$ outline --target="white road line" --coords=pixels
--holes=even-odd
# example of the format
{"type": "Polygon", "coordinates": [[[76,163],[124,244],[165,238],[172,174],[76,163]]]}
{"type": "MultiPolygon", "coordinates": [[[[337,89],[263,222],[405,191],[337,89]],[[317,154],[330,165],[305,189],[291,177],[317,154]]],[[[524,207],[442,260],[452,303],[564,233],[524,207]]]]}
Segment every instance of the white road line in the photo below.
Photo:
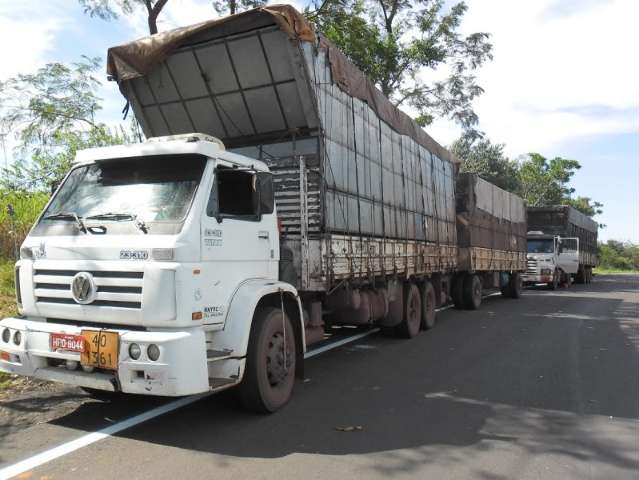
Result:
{"type": "Polygon", "coordinates": [[[377,332],[381,329],[376,328],[374,329],[368,330],[359,334],[339,340],[307,352],[304,356],[305,359],[309,358],[327,351],[338,347],[352,342],[377,332]]]}
{"type": "MultiPolygon", "coordinates": [[[[108,437],[152,419],[188,405],[214,394],[216,392],[206,392],[201,394],[178,399],[134,416],[99,430],[40,453],[7,467],[0,469],[0,480],[8,479],[82,448],[108,437]]],[[[373,329],[337,341],[307,352],[304,357],[308,358],[358,340],[378,331],[380,329],[373,329]]]]}
{"type": "MultiPolygon", "coordinates": [[[[124,420],[92,433],[83,436],[8,466],[0,470],[0,479],[4,480],[18,475],[77,450],[130,428],[193,403],[214,394],[216,392],[207,392],[200,394],[178,399],[157,407],[124,420]]],[[[303,358],[309,358],[363,338],[379,331],[379,327],[328,344],[307,352],[303,358]]],[[[448,305],[435,310],[440,312],[453,307],[453,305],[448,305]]],[[[483,297],[484,298],[501,294],[497,292],[483,297]]]]}

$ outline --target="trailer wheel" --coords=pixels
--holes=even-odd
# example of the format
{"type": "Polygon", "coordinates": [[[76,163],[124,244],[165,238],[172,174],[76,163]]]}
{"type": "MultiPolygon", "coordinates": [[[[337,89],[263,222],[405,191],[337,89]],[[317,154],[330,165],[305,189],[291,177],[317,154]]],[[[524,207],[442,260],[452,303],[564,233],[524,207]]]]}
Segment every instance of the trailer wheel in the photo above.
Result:
{"type": "Polygon", "coordinates": [[[422,313],[422,303],[420,293],[418,287],[413,284],[406,284],[405,289],[403,319],[399,326],[399,332],[402,337],[407,338],[413,338],[419,333],[422,321],[421,319],[422,313]]]}
{"type": "Polygon", "coordinates": [[[453,280],[451,292],[452,300],[454,305],[456,309],[461,309],[465,308],[464,305],[463,287],[464,281],[464,275],[456,275],[453,280]]]}
{"type": "Polygon", "coordinates": [[[287,403],[291,397],[295,379],[296,342],[293,327],[287,315],[279,309],[272,307],[262,307],[257,310],[252,324],[247,353],[244,377],[239,387],[239,395],[241,402],[246,409],[260,413],[268,413],[276,411],[287,403]]]}
{"type": "Polygon", "coordinates": [[[435,310],[436,304],[436,297],[435,290],[431,282],[427,280],[424,282],[422,294],[422,314],[421,327],[425,330],[433,328],[435,326],[436,318],[436,314],[435,310]]]}
{"type": "Polygon", "coordinates": [[[464,277],[463,284],[463,293],[464,305],[466,309],[474,310],[478,309],[481,304],[482,296],[482,286],[480,278],[475,274],[468,274],[464,277]]]}
{"type": "Polygon", "coordinates": [[[522,283],[521,277],[518,272],[514,272],[510,274],[508,286],[509,293],[509,297],[514,299],[518,299],[521,297],[522,283]]]}

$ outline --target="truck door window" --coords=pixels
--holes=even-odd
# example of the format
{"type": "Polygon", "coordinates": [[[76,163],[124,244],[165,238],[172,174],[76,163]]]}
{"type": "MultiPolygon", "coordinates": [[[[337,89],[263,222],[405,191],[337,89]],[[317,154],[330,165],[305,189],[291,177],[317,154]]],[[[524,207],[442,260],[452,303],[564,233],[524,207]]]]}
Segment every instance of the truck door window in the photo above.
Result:
{"type": "Polygon", "coordinates": [[[216,170],[214,183],[207,207],[207,216],[216,217],[220,222],[225,216],[247,220],[260,220],[262,214],[271,214],[274,209],[274,196],[272,176],[269,172],[256,172],[252,170],[242,170],[219,166],[216,170]]]}

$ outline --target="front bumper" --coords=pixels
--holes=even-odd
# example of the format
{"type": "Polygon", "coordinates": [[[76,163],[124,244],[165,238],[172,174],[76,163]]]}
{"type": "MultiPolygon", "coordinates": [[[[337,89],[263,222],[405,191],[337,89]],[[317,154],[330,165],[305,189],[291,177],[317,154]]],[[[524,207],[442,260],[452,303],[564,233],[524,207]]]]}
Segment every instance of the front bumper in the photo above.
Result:
{"type": "Polygon", "coordinates": [[[79,386],[127,393],[166,396],[181,396],[209,391],[205,336],[204,331],[198,327],[176,331],[134,331],[122,329],[107,329],[118,332],[120,341],[117,371],[96,370],[88,374],[79,367],[80,353],[71,352],[51,351],[49,344],[50,333],[80,334],[82,328],[78,326],[35,321],[27,319],[9,318],[0,321],[0,334],[7,327],[11,333],[9,342],[4,342],[0,336],[0,371],[79,386]],[[151,361],[145,353],[148,344],[156,344],[160,349],[160,356],[157,361],[151,361]],[[128,355],[130,343],[137,343],[142,348],[142,354],[138,360],[134,360],[128,355]],[[65,367],[65,360],[77,361],[78,368],[70,370],[65,367]],[[21,341],[16,345],[13,340],[16,331],[21,332],[21,341]]]}
{"type": "Polygon", "coordinates": [[[529,274],[523,274],[522,277],[522,282],[532,284],[539,283],[549,283],[553,282],[553,275],[529,274]]]}

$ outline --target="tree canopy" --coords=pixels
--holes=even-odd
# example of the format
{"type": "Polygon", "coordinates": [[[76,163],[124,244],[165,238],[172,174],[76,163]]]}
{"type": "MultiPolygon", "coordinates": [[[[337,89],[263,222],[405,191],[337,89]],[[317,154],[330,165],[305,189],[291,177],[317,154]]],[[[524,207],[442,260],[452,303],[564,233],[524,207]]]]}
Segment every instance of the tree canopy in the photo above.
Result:
{"type": "Polygon", "coordinates": [[[81,61],[68,65],[50,62],[32,74],[20,74],[0,83],[0,131],[13,131],[17,142],[15,154],[16,159],[10,167],[3,170],[0,181],[3,186],[15,190],[36,190],[49,191],[59,181],[69,168],[77,150],[84,148],[114,144],[132,140],[131,132],[122,128],[115,130],[96,120],[96,114],[101,108],[101,100],[97,95],[97,90],[101,83],[95,76],[95,71],[101,65],[98,59],[84,57],[81,61]]]}
{"type": "Polygon", "coordinates": [[[488,139],[473,141],[467,138],[462,138],[453,143],[450,150],[463,161],[460,170],[462,172],[476,173],[484,179],[508,191],[517,192],[520,190],[520,183],[518,173],[518,166],[516,162],[511,160],[504,154],[504,144],[494,144],[488,139]]]}
{"type": "Polygon", "coordinates": [[[306,11],[308,18],[315,22],[326,37],[340,48],[381,90],[394,104],[412,109],[417,113],[416,120],[422,126],[428,125],[437,117],[452,118],[467,131],[474,132],[478,119],[472,105],[473,100],[483,92],[473,72],[492,58],[492,47],[488,33],[480,32],[464,35],[460,34],[460,24],[468,8],[463,1],[448,7],[443,0],[326,0],[306,11]]]}
{"type": "Polygon", "coordinates": [[[80,5],[83,7],[84,11],[92,17],[97,17],[106,20],[112,20],[118,18],[120,14],[131,15],[138,9],[142,7],[146,9],[148,26],[150,35],[158,33],[157,22],[158,17],[169,0],[79,0],[80,5]]]}

